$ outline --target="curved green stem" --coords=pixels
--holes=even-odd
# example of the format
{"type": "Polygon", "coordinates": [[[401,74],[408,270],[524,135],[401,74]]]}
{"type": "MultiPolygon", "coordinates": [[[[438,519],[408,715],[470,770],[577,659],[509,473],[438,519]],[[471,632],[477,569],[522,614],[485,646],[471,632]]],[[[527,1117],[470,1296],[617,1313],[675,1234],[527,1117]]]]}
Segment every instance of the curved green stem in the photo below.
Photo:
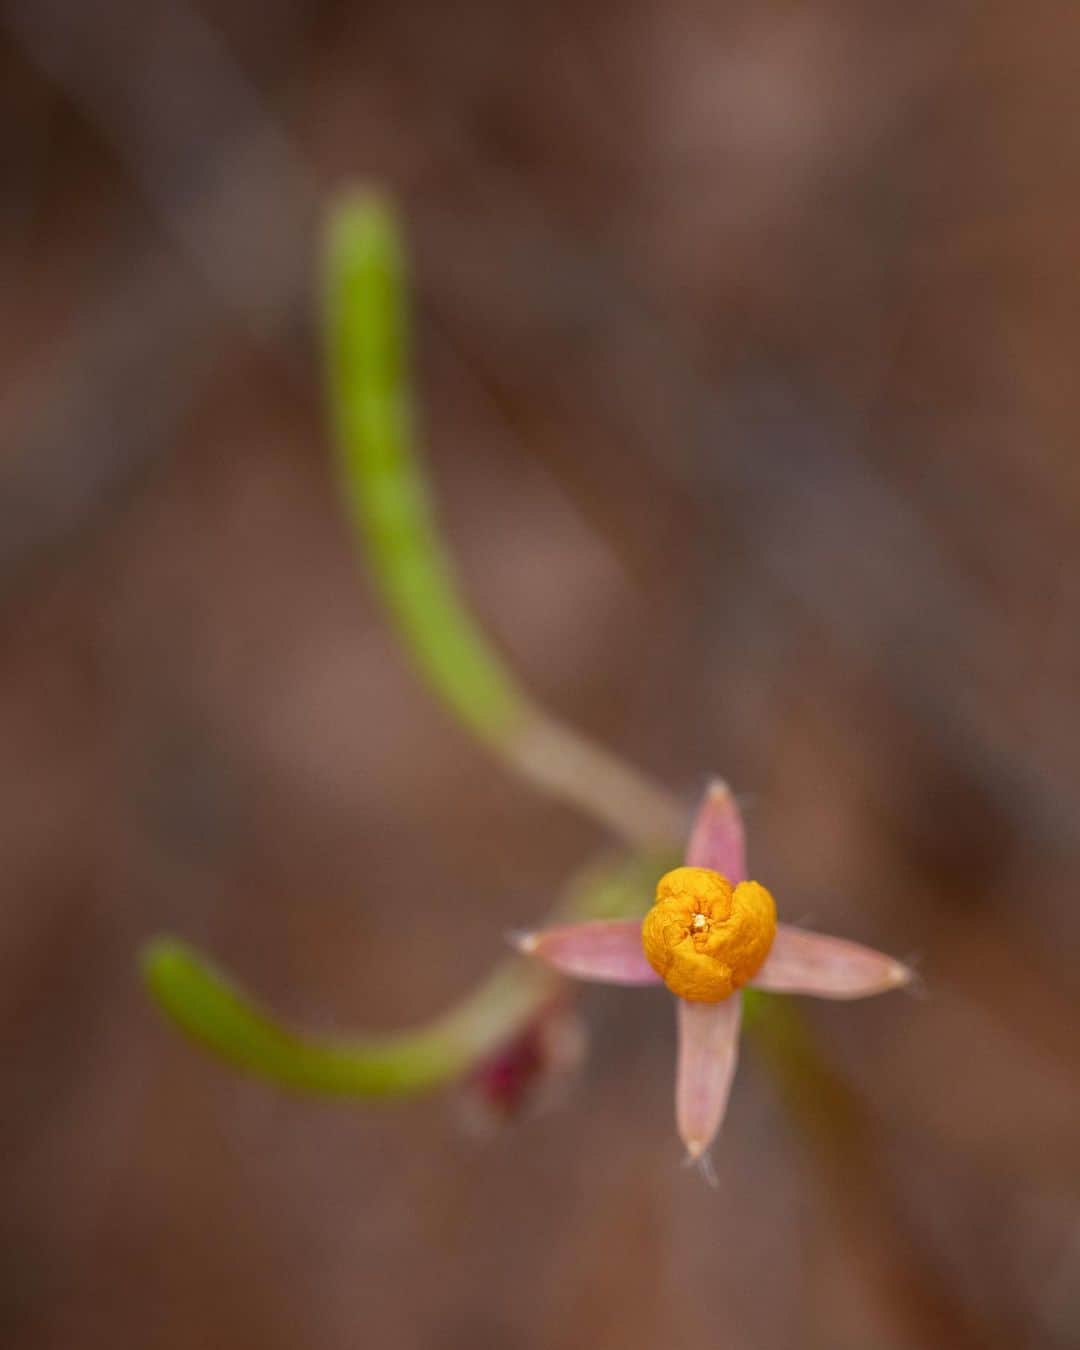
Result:
{"type": "MultiPolygon", "coordinates": [[[[147,990],[167,1017],[192,1039],[234,1066],[286,1088],[313,1094],[365,1098],[409,1095],[429,1090],[461,1076],[470,1066],[494,1050],[543,1007],[557,981],[537,963],[514,958],[501,963],[487,980],[448,1013],[413,1031],[343,1038],[318,1038],[288,1029],[188,944],[167,935],[151,942],[142,950],[140,964],[147,990]]],[[[633,858],[584,870],[569,887],[558,917],[612,917],[641,911],[646,906],[655,874],[672,860],[633,858]]]]}
{"type": "Polygon", "coordinates": [[[428,485],[413,450],[415,413],[409,375],[405,261],[400,232],[389,205],[372,193],[347,198],[332,214],[327,238],[324,313],[330,400],[346,500],[352,522],[366,544],[369,567],[409,653],[428,682],[468,728],[488,743],[500,744],[526,721],[531,710],[463,601],[436,525],[428,485]]]}
{"type": "Polygon", "coordinates": [[[666,847],[679,838],[685,821],[679,804],[660,788],[537,707],[513,677],[468,608],[436,525],[426,477],[414,445],[414,407],[410,389],[406,268],[400,230],[389,204],[372,193],[349,196],[332,214],[328,231],[324,305],[330,400],[346,501],[357,533],[363,540],[373,576],[409,656],[434,692],[469,729],[511,767],[538,786],[589,813],[638,848],[666,847]]]}
{"type": "Polygon", "coordinates": [[[160,1007],[183,1032],[233,1066],[290,1089],[323,1095],[373,1098],[416,1094],[438,1086],[462,1074],[477,1058],[494,1049],[507,1032],[539,1004],[544,992],[542,978],[523,964],[500,969],[459,1008],[418,1031],[368,1037],[319,1039],[288,1030],[189,945],[165,936],[149,943],[140,956],[146,986],[160,1007]]]}

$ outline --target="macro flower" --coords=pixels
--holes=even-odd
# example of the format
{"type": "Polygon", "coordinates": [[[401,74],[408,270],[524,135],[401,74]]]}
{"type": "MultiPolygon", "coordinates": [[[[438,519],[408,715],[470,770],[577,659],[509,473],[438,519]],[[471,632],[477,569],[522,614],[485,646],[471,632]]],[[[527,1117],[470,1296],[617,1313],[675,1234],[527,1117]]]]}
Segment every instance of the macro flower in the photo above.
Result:
{"type": "Polygon", "coordinates": [[[658,883],[655,903],[643,920],[599,920],[560,926],[518,936],[516,946],[557,971],[581,979],[625,985],[665,984],[677,998],[678,1046],[676,1077],[676,1123],[690,1159],[702,1159],[723,1121],[736,1064],[742,987],[844,1000],[865,997],[907,985],[913,977],[908,967],[886,955],[844,939],[817,934],[777,921],[775,904],[768,889],[746,877],[744,830],[740,811],[727,785],[717,780],[708,790],[691,831],[685,865],[665,874],[658,883]]]}

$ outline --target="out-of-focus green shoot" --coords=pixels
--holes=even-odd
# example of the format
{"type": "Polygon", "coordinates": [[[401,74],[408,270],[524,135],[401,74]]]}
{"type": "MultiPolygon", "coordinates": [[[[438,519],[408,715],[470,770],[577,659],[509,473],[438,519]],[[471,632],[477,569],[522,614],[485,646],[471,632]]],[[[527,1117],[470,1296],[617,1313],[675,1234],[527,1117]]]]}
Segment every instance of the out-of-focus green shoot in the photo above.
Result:
{"type": "Polygon", "coordinates": [[[332,215],[326,249],[324,315],[330,403],[347,506],[368,559],[370,570],[408,652],[433,689],[476,736],[497,747],[512,739],[528,721],[532,711],[463,601],[435,523],[428,485],[414,450],[415,408],[409,373],[406,265],[400,232],[389,204],[372,194],[348,198],[332,215]]]}
{"type": "Polygon", "coordinates": [[[541,788],[584,810],[636,848],[667,848],[679,840],[684,814],[668,794],[536,706],[511,675],[467,607],[437,529],[427,483],[416,449],[414,403],[409,375],[407,283],[402,235],[390,205],[376,195],[365,193],[346,198],[331,217],[326,258],[325,309],[330,398],[346,501],[374,578],[406,648],[432,689],[461,721],[509,765],[541,788]]]}
{"type": "MultiPolygon", "coordinates": [[[[416,1031],[329,1039],[308,1037],[284,1027],[187,943],[164,936],[146,945],[140,958],[145,984],[158,1005],[187,1035],[234,1066],[298,1092],[344,1097],[378,1097],[410,1095],[433,1089],[464,1074],[476,1062],[490,1054],[549,999],[558,980],[537,963],[507,959],[455,1008],[416,1031]]],[[[567,888],[558,915],[568,920],[578,917],[616,917],[638,911],[655,878],[658,860],[631,859],[595,865],[581,872],[567,888]]]]}
{"type": "MultiPolygon", "coordinates": [[[[331,217],[326,254],[324,309],[330,402],[346,503],[372,575],[407,652],[432,689],[463,724],[513,770],[591,815],[633,845],[634,853],[590,869],[571,882],[558,913],[563,917],[614,917],[644,910],[657,874],[676,862],[682,811],[665,792],[539,709],[513,679],[465,604],[435,523],[427,482],[414,446],[414,402],[409,378],[405,265],[401,235],[389,205],[373,193],[347,197],[331,217]]],[[[161,937],[144,948],[141,965],[146,987],[161,1009],[187,1034],[235,1066],[295,1090],[343,1096],[376,1097],[420,1092],[458,1077],[527,1022],[551,994],[551,977],[519,958],[502,962],[490,978],[449,1013],[412,1032],[329,1040],[302,1036],[280,1025],[192,948],[172,937],[161,937]]]]}

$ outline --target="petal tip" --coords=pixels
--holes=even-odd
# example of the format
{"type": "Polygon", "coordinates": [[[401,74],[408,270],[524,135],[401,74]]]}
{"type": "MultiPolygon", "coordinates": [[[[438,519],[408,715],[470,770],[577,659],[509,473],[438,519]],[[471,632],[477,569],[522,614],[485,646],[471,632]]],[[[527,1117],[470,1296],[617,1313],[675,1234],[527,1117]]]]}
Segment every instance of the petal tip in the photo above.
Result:
{"type": "Polygon", "coordinates": [[[717,871],[736,882],[744,880],[746,875],[744,831],[740,806],[726,780],[716,777],[709,780],[693,821],[685,858],[686,865],[703,867],[717,871]]]}
{"type": "Polygon", "coordinates": [[[613,984],[650,985],[661,983],[660,977],[649,963],[642,948],[641,920],[590,920],[533,931],[518,932],[508,935],[512,945],[522,955],[542,962],[553,971],[575,978],[613,984]]]}
{"type": "Polygon", "coordinates": [[[718,1188],[718,1179],[707,1144],[695,1140],[687,1142],[687,1152],[683,1165],[688,1168],[693,1167],[697,1170],[708,1186],[714,1190],[718,1188]]]}
{"type": "Polygon", "coordinates": [[[892,961],[889,970],[889,984],[891,988],[904,988],[914,985],[917,979],[916,972],[910,966],[898,961],[892,961]]]}

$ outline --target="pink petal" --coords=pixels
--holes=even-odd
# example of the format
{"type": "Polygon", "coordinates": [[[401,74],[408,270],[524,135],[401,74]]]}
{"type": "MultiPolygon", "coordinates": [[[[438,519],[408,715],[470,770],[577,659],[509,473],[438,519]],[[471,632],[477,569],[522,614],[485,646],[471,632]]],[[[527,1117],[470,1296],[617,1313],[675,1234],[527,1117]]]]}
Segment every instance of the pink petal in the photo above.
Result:
{"type": "Polygon", "coordinates": [[[724,781],[717,779],[710,784],[693,825],[686,855],[686,865],[707,868],[718,871],[735,885],[746,879],[745,838],[741,813],[730,790],[724,781]]]}
{"type": "Polygon", "coordinates": [[[736,995],[717,1003],[692,1002],[678,998],[678,1057],[676,1087],[676,1114],[678,1131],[691,1159],[699,1159],[713,1140],[723,1120],[736,1066],[741,1005],[741,996],[736,995]]]}
{"type": "Polygon", "coordinates": [[[538,958],[559,972],[582,979],[629,985],[658,984],[660,978],[646,960],[642,947],[640,919],[628,920],[600,920],[556,927],[517,936],[514,941],[520,952],[538,958]]]}
{"type": "Polygon", "coordinates": [[[752,983],[753,987],[774,992],[799,993],[834,999],[851,999],[877,994],[906,985],[912,979],[912,971],[887,955],[844,939],[817,934],[780,923],[771,952],[752,983]]]}

